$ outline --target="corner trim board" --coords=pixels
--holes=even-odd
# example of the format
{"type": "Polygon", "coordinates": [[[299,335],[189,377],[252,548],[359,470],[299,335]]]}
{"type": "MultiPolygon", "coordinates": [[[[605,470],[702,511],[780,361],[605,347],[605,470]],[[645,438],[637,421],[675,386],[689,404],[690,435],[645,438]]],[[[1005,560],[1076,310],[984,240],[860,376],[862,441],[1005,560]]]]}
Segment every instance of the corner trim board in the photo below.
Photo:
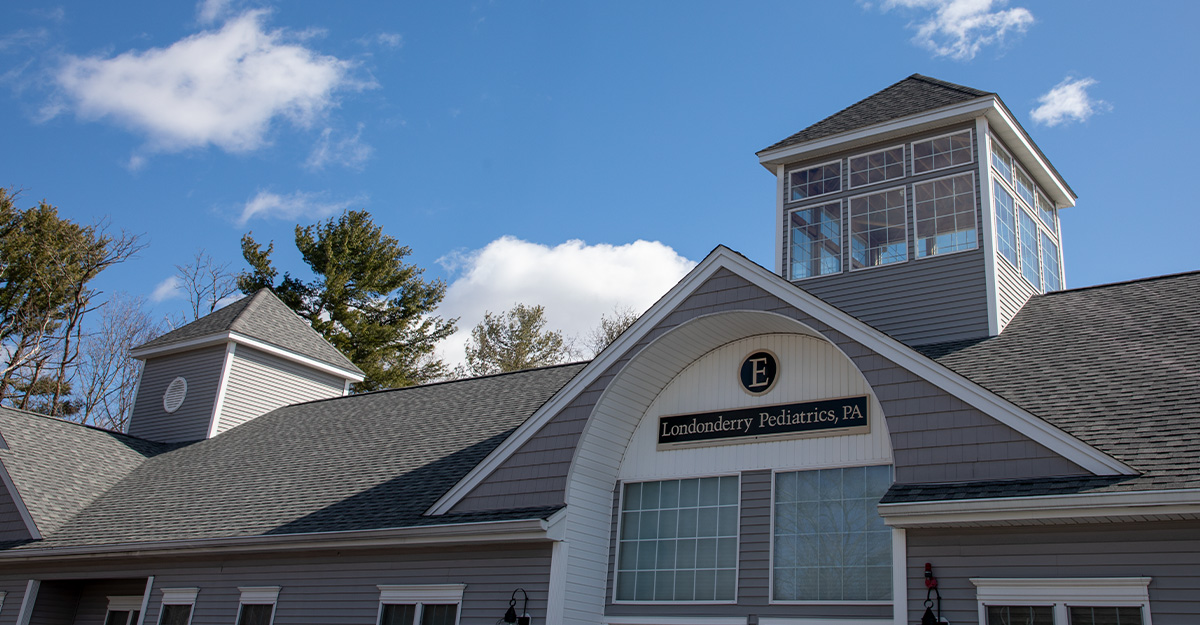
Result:
{"type": "Polygon", "coordinates": [[[210,439],[216,436],[219,430],[219,426],[220,418],[230,379],[230,375],[235,355],[236,347],[236,343],[231,341],[226,344],[226,349],[221,372],[218,383],[218,392],[214,403],[209,425],[207,436],[210,439]]]}
{"type": "Polygon", "coordinates": [[[29,625],[37,595],[40,588],[40,580],[31,579],[28,580],[16,621],[16,625],[29,625]]]}

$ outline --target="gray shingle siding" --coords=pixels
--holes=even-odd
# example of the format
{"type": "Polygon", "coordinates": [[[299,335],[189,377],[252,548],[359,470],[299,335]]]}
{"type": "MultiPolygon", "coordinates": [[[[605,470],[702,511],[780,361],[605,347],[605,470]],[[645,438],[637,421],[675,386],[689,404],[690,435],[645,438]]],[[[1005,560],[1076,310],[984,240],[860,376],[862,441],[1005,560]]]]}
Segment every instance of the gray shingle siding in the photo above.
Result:
{"type": "Polygon", "coordinates": [[[1154,625],[1196,624],[1200,617],[1200,523],[1193,522],[1161,523],[1140,523],[1034,528],[907,530],[909,621],[919,623],[924,597],[923,563],[931,562],[943,597],[942,615],[955,623],[978,623],[976,592],[969,578],[1153,577],[1149,588],[1151,609],[1154,625]]]}
{"type": "Polygon", "coordinates": [[[1012,479],[1085,474],[1078,466],[844,336],[727,270],[721,270],[701,286],[633,349],[537,433],[455,507],[455,511],[562,504],[566,474],[579,437],[599,395],[632,354],[669,329],[697,316],[729,310],[755,309],[772,311],[800,320],[822,333],[852,359],[871,385],[885,412],[894,452],[897,482],[949,482],[994,479],[1012,479]]]}
{"type": "Polygon", "coordinates": [[[223,344],[197,350],[148,359],[144,366],[128,429],[129,434],[150,440],[168,443],[202,440],[207,436],[223,368],[226,348],[223,344]],[[163,406],[163,396],[170,383],[177,375],[186,379],[187,391],[183,404],[173,413],[167,413],[163,406]]]}
{"type": "Polygon", "coordinates": [[[218,434],[277,408],[287,405],[315,400],[341,396],[344,390],[344,380],[246,346],[241,344],[235,350],[218,425],[218,434]]]}

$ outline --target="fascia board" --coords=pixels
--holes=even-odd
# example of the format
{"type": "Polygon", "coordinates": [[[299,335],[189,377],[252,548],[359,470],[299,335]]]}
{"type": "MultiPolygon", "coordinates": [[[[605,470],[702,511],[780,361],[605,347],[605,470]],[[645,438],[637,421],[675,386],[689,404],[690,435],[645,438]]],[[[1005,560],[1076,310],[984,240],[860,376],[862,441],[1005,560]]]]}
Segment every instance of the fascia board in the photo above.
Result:
{"type": "Polygon", "coordinates": [[[426,511],[425,515],[440,515],[446,513],[523,445],[554,416],[636,345],[648,331],[660,323],[700,285],[722,267],[730,270],[784,301],[810,314],[839,332],[935,385],[1096,475],[1136,475],[1135,470],[915,351],[887,335],[799,288],[724,246],[719,246],[624,333],[589,364],[426,511]]]}
{"type": "Polygon", "coordinates": [[[992,131],[1000,137],[1023,165],[1030,162],[1035,163],[1037,167],[1026,167],[1037,181],[1048,193],[1057,204],[1057,208],[1074,207],[1077,197],[1062,178],[1044,157],[1027,133],[1001,102],[995,107],[988,109],[985,114],[989,121],[992,131]]]}
{"type": "Polygon", "coordinates": [[[233,331],[232,330],[187,340],[148,348],[131,349],[130,355],[135,358],[145,360],[150,357],[166,355],[203,347],[231,342],[244,345],[323,372],[356,382],[360,382],[366,377],[362,374],[329,364],[233,331]]]}
{"type": "Polygon", "coordinates": [[[977,525],[1045,520],[1092,519],[1109,517],[1200,516],[1200,489],[1179,489],[1175,490],[1105,493],[1091,493],[1049,496],[1036,496],[926,502],[880,504],[877,509],[888,525],[896,528],[970,524],[977,525]]]}
{"type": "Polygon", "coordinates": [[[22,521],[33,540],[40,540],[42,537],[33,518],[20,493],[5,465],[2,458],[0,458],[0,481],[13,501],[15,506],[22,521]]]}
{"type": "Polygon", "coordinates": [[[811,152],[817,152],[826,149],[895,132],[910,131],[924,125],[939,125],[955,118],[970,118],[997,106],[997,99],[993,94],[964,102],[857,129],[851,131],[758,153],[760,164],[773,172],[775,165],[791,160],[800,155],[811,152]]]}
{"type": "Polygon", "coordinates": [[[0,562],[58,559],[82,559],[152,555],[279,552],[326,549],[378,548],[399,546],[452,545],[480,543],[548,541],[546,521],[540,519],[479,522],[374,530],[300,533],[296,534],[97,545],[23,549],[0,551],[0,562]]]}

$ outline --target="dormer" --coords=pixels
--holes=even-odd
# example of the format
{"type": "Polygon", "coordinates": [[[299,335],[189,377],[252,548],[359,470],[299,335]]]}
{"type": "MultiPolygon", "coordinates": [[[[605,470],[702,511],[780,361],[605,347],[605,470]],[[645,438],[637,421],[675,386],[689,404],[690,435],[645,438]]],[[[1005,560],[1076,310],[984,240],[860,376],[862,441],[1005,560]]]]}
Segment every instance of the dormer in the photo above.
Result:
{"type": "Polygon", "coordinates": [[[775,270],[782,276],[911,346],[998,335],[1031,296],[1063,288],[1065,283],[1058,211],[1074,205],[1077,197],[996,94],[915,74],[759,152],[760,163],[776,176],[777,197],[775,270]]]}
{"type": "Polygon", "coordinates": [[[166,443],[193,441],[211,437],[285,405],[346,395],[352,383],[364,380],[362,372],[266,288],[132,350],[130,355],[144,361],[127,433],[146,439],[166,443]]]}

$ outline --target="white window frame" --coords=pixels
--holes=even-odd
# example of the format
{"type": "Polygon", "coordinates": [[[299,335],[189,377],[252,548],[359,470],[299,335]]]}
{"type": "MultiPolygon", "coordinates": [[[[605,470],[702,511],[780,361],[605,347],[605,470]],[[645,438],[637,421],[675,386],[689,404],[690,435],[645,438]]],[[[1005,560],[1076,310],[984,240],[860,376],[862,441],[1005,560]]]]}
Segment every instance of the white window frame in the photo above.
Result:
{"type": "Polygon", "coordinates": [[[235,625],[240,624],[243,608],[247,605],[272,605],[271,616],[268,623],[272,625],[275,616],[278,599],[278,595],[281,589],[281,586],[257,586],[253,587],[238,587],[239,592],[241,593],[235,625]]]}
{"type": "Polygon", "coordinates": [[[456,625],[461,621],[462,613],[462,598],[467,584],[432,584],[430,585],[376,585],[380,592],[379,604],[375,621],[376,625],[380,623],[385,605],[415,605],[414,625],[418,625],[421,621],[424,605],[456,605],[455,620],[456,625]]]}
{"type": "Polygon", "coordinates": [[[743,484],[741,472],[655,478],[651,479],[632,479],[618,482],[619,493],[617,511],[617,548],[612,570],[613,579],[611,600],[613,604],[628,605],[726,605],[737,604],[740,583],[741,525],[741,514],[743,510],[741,497],[743,484]],[[692,600],[688,601],[622,600],[617,599],[617,577],[620,555],[620,540],[625,509],[624,498],[626,484],[677,481],[729,476],[736,477],[738,481],[738,532],[735,538],[737,556],[735,560],[734,577],[734,592],[732,600],[692,600]]]}
{"type": "Polygon", "coordinates": [[[843,163],[843,159],[835,159],[828,161],[816,164],[793,168],[785,171],[785,204],[791,204],[809,201],[824,196],[843,192],[847,189],[841,185],[841,180],[846,171],[846,168],[843,163]],[[839,190],[831,192],[825,192],[817,195],[813,195],[798,199],[791,199],[791,184],[792,174],[798,171],[804,171],[821,168],[835,163],[839,165],[839,190]]]}
{"type": "Polygon", "coordinates": [[[772,468],[769,523],[768,584],[768,605],[792,605],[883,606],[904,603],[904,589],[897,585],[897,571],[904,575],[904,567],[897,567],[898,558],[903,558],[906,552],[905,541],[897,539],[897,530],[892,530],[892,600],[774,600],[775,509],[777,474],[795,472],[879,466],[890,466],[892,473],[893,484],[895,479],[895,465],[880,464],[879,461],[866,461],[861,463],[797,468],[772,468]]]}
{"type": "Polygon", "coordinates": [[[852,169],[850,164],[853,159],[865,157],[897,149],[901,149],[902,153],[901,158],[901,163],[902,171],[908,164],[905,155],[908,144],[902,144],[897,145],[861,153],[850,156],[846,158],[846,167],[847,189],[857,189],[866,187],[877,184],[882,184],[907,177],[908,172],[904,171],[899,178],[890,178],[877,182],[868,182],[861,185],[854,185],[852,179],[852,169]]]}
{"type": "Polygon", "coordinates": [[[193,588],[166,588],[162,589],[162,599],[160,605],[160,611],[158,615],[158,622],[161,623],[162,617],[163,607],[169,605],[186,605],[190,606],[188,621],[188,625],[190,625],[195,615],[195,602],[200,588],[191,587],[193,588]]]}
{"type": "Polygon", "coordinates": [[[1054,625],[1069,625],[1069,607],[1124,607],[1139,606],[1142,611],[1143,625],[1152,625],[1148,591],[1151,577],[1113,577],[1109,578],[970,578],[971,583],[976,587],[979,625],[986,625],[986,610],[988,606],[1053,606],[1054,625]]]}
{"type": "Polygon", "coordinates": [[[1015,186],[1015,182],[1004,177],[998,169],[996,168],[991,156],[991,152],[998,152],[1008,157],[1012,170],[1017,167],[1016,159],[1011,155],[1010,151],[1006,149],[998,139],[993,136],[989,136],[989,148],[988,163],[989,167],[996,176],[996,178],[1003,181],[1010,189],[1015,199],[1020,200],[1020,196],[1016,193],[1015,186]]]}
{"type": "Polygon", "coordinates": [[[980,190],[978,186],[975,171],[954,173],[909,184],[913,200],[910,219],[912,225],[913,241],[913,252],[911,260],[919,261],[978,250],[980,246],[981,231],[979,204],[980,190]],[[972,208],[975,221],[975,243],[973,247],[947,252],[942,252],[921,257],[917,252],[920,241],[920,237],[917,231],[916,198],[916,186],[934,183],[941,180],[959,177],[970,174],[974,192],[972,199],[972,208]]]}
{"type": "Polygon", "coordinates": [[[935,136],[909,142],[907,145],[909,154],[909,176],[923,176],[954,167],[965,166],[970,165],[975,163],[974,158],[975,150],[973,149],[974,145],[974,133],[972,129],[968,128],[935,136]],[[931,142],[937,139],[948,137],[964,133],[965,131],[968,135],[968,145],[972,147],[968,149],[970,160],[966,163],[961,163],[957,165],[952,165],[940,168],[934,168],[923,172],[917,173],[915,166],[915,144],[927,142],[931,142]]]}
{"type": "Polygon", "coordinates": [[[130,613],[130,618],[126,620],[126,625],[137,625],[137,621],[131,619],[135,612],[140,613],[142,608],[142,603],[143,597],[140,595],[132,595],[128,596],[107,596],[108,603],[105,615],[104,624],[108,622],[108,614],[115,611],[119,612],[123,611],[130,613]]]}
{"type": "Polygon", "coordinates": [[[785,268],[788,280],[794,282],[839,275],[845,272],[846,266],[846,255],[843,243],[847,221],[847,213],[848,206],[842,199],[833,199],[822,202],[818,200],[810,205],[799,205],[786,210],[785,232],[787,249],[787,267],[785,268]],[[794,256],[794,241],[792,229],[792,216],[795,212],[815,208],[819,208],[836,203],[839,207],[839,271],[832,273],[809,276],[797,277],[793,274],[794,256]]]}
{"type": "Polygon", "coordinates": [[[913,224],[909,222],[908,185],[900,185],[900,186],[878,189],[868,192],[847,197],[845,201],[845,235],[847,243],[844,256],[846,266],[850,272],[867,271],[892,266],[898,266],[913,260],[914,254],[910,253],[910,231],[915,235],[913,224]],[[854,240],[852,203],[855,199],[888,193],[899,189],[904,198],[905,232],[904,246],[905,250],[905,258],[901,261],[855,268],[853,251],[854,240]]]}

